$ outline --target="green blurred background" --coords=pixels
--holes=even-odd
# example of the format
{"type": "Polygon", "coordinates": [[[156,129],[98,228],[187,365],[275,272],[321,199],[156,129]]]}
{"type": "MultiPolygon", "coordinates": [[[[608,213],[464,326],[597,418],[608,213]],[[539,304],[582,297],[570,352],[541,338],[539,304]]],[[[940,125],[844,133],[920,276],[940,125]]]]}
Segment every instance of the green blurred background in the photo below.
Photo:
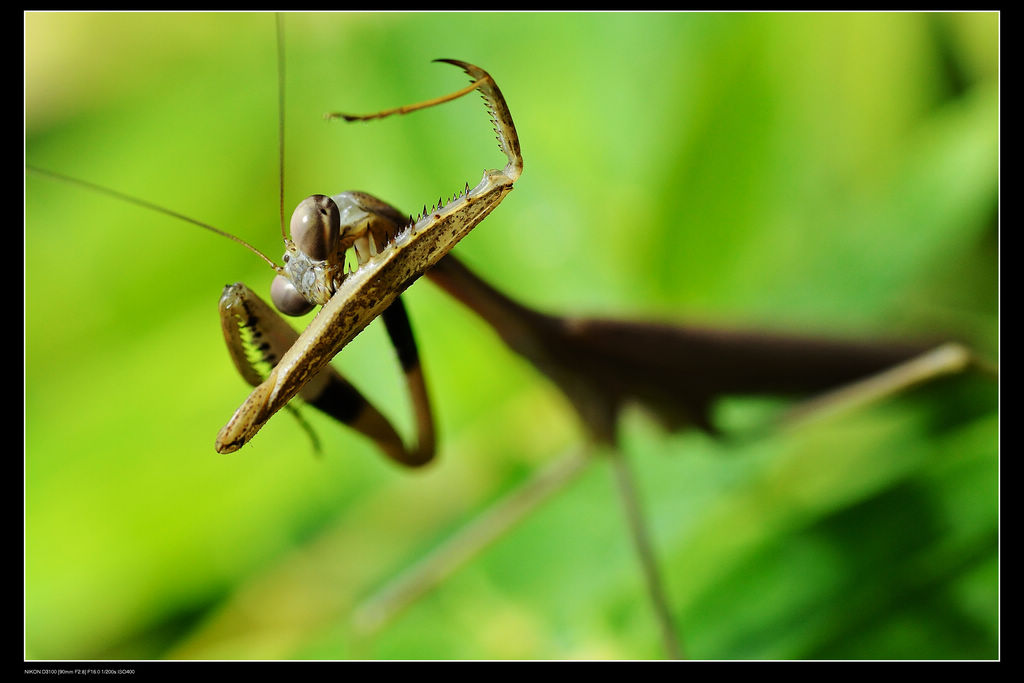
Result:
{"type": "MultiPolygon", "coordinates": [[[[460,58],[489,69],[505,93],[522,141],[526,171],[512,194],[456,251],[485,277],[534,306],[553,311],[825,332],[853,336],[961,337],[998,360],[998,14],[405,14],[286,15],[286,211],[309,193],[366,189],[411,212],[504,163],[476,98],[406,117],[358,125],[323,121],[324,111],[370,112],[461,88],[466,77],[433,58],[460,58]]],[[[608,468],[599,462],[536,514],[373,638],[358,638],[349,622],[354,606],[503,493],[582,440],[573,414],[553,386],[499,344],[489,329],[428,282],[415,284],[407,298],[432,390],[442,443],[439,463],[422,473],[398,472],[357,436],[307,412],[325,447],[320,458],[294,419],[281,414],[237,455],[216,455],[213,437],[247,393],[221,342],[215,303],[224,284],[240,280],[265,293],[271,272],[245,250],[183,223],[36,175],[26,176],[25,642],[27,658],[650,658],[662,653],[608,468]]],[[[677,627],[689,656],[700,658],[990,658],[998,656],[998,385],[987,378],[957,377],[798,432],[740,444],[661,432],[639,412],[624,420],[624,446],[640,480],[677,627]]],[[[26,15],[26,161],[140,196],[237,234],[279,257],[274,17],[268,14],[31,14],[26,15]]],[[[393,352],[375,323],[334,362],[408,433],[412,423],[393,352]]],[[[721,407],[726,422],[748,423],[772,407],[738,400],[721,407]]]]}

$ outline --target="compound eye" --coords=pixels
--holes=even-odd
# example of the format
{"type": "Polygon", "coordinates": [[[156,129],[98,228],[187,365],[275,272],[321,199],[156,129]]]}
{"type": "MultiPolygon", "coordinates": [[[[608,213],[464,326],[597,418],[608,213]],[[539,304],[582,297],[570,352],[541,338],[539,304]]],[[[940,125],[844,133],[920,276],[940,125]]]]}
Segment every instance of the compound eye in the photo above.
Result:
{"type": "Polygon", "coordinates": [[[334,200],[324,195],[313,195],[301,201],[293,213],[290,224],[291,239],[298,248],[313,260],[323,261],[336,251],[340,232],[340,212],[334,200]]]}
{"type": "Polygon", "coordinates": [[[281,313],[291,316],[300,316],[309,312],[315,306],[303,297],[296,289],[290,280],[278,274],[274,279],[271,286],[271,298],[274,305],[281,313]]]}

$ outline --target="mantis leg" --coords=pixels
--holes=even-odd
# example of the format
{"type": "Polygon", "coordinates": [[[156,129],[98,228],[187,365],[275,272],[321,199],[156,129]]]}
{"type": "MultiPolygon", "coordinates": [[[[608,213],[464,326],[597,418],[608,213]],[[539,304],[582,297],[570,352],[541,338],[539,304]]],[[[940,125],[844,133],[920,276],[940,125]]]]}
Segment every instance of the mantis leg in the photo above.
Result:
{"type": "MultiPolygon", "coordinates": [[[[384,454],[399,464],[410,467],[422,466],[434,458],[435,442],[432,413],[415,342],[407,314],[401,300],[397,299],[382,315],[402,365],[416,418],[418,440],[414,449],[407,448],[389,420],[331,366],[327,365],[302,388],[299,395],[305,402],[372,439],[384,454]]],[[[222,329],[231,358],[240,374],[250,385],[258,386],[298,337],[298,333],[270,306],[243,284],[237,283],[225,288],[219,304],[222,329]]]]}
{"type": "Polygon", "coordinates": [[[414,467],[425,464],[433,458],[436,444],[433,417],[425,380],[410,322],[402,298],[397,298],[394,303],[381,314],[389,336],[396,350],[405,378],[416,420],[417,440],[416,451],[405,450],[400,440],[389,442],[378,441],[378,445],[384,450],[387,455],[401,464],[414,467]]]}
{"type": "Polygon", "coordinates": [[[791,428],[813,420],[827,418],[842,411],[847,411],[897,394],[946,375],[957,374],[973,369],[994,378],[998,376],[998,370],[980,358],[966,346],[955,342],[948,342],[928,350],[905,361],[858,380],[833,389],[808,399],[790,409],[781,419],[777,426],[791,428]]]}

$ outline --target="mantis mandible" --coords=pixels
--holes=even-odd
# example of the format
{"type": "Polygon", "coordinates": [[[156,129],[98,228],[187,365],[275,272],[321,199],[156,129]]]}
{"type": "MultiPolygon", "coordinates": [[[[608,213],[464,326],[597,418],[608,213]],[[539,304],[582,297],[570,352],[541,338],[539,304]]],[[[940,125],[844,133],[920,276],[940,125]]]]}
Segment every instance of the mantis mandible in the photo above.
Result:
{"type": "MultiPolygon", "coordinates": [[[[382,196],[397,196],[395,193],[391,192],[390,192],[386,195],[382,194],[382,196]]],[[[484,63],[484,66],[488,66],[488,64],[484,63]]],[[[517,100],[521,98],[513,98],[517,100]]],[[[368,184],[367,184],[367,186],[373,186],[368,184]]],[[[223,352],[221,351],[220,353],[222,354],[223,352]]],[[[531,149],[533,149],[532,146],[531,149]]],[[[368,130],[370,129],[365,129],[368,130]]]]}

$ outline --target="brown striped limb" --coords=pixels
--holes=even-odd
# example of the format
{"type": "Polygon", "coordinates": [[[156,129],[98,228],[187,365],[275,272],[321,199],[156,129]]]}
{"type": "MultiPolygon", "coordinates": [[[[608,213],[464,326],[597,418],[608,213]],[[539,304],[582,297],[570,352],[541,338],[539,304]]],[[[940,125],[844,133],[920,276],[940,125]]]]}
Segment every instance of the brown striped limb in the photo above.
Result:
{"type": "MultiPolygon", "coordinates": [[[[299,396],[303,401],[373,440],[382,452],[398,464],[410,467],[418,467],[431,461],[435,452],[435,437],[431,407],[410,323],[401,299],[397,299],[382,315],[390,338],[397,351],[402,366],[415,415],[417,432],[415,446],[407,448],[389,420],[331,366],[327,365],[301,388],[299,396]]],[[[283,355],[298,340],[299,334],[270,306],[243,284],[239,283],[225,287],[219,306],[222,329],[229,352],[236,369],[249,384],[258,386],[283,355]]]]}

